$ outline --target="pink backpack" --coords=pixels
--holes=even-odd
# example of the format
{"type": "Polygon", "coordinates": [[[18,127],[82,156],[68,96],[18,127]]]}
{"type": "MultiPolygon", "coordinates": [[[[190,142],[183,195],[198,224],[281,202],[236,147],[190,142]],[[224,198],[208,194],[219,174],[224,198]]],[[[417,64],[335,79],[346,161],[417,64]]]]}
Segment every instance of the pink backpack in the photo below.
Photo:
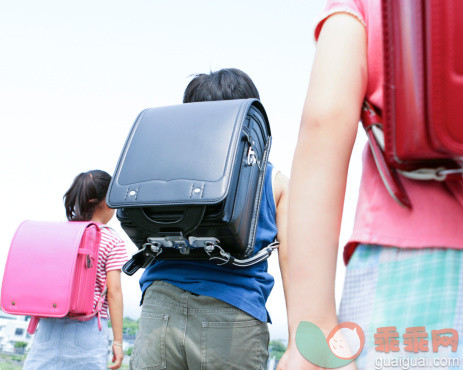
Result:
{"type": "Polygon", "coordinates": [[[19,226],[11,243],[3,278],[1,297],[1,306],[3,311],[11,314],[32,316],[28,329],[29,334],[34,334],[40,317],[50,317],[59,318],[67,316],[82,321],[88,320],[97,315],[101,331],[100,312],[106,293],[105,286],[95,310],[93,310],[96,279],[101,233],[100,226],[92,222],[48,222],[26,221],[19,226]]]}

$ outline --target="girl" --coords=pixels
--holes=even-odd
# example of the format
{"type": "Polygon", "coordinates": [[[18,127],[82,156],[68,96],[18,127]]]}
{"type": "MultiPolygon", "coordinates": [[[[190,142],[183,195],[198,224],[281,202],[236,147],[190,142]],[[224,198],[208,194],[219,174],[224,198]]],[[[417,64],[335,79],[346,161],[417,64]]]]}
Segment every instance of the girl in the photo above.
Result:
{"type": "MultiPolygon", "coordinates": [[[[98,321],[97,316],[88,321],[79,321],[68,318],[62,318],[58,319],[48,318],[41,319],[38,330],[23,369],[105,369],[107,365],[108,325],[108,306],[110,315],[114,338],[112,350],[113,354],[111,369],[116,369],[120,367],[123,359],[122,340],[123,300],[121,288],[121,268],[128,258],[123,241],[109,229],[103,227],[98,261],[97,278],[94,296],[95,306],[106,282],[108,291],[101,312],[102,331],[98,327],[98,321]]],[[[100,170],[93,170],[78,175],[64,196],[66,214],[68,221],[92,221],[100,225],[108,224],[115,212],[107,206],[105,200],[111,177],[108,173],[100,170]]]]}
{"type": "MultiPolygon", "coordinates": [[[[334,288],[339,233],[349,160],[356,136],[362,102],[366,98],[379,108],[383,108],[383,68],[380,0],[328,0],[326,8],[316,27],[315,34],[318,44],[302,118],[298,142],[294,158],[290,190],[288,232],[288,312],[290,332],[289,348],[281,362],[280,368],[295,369],[319,369],[301,356],[295,344],[296,329],[301,321],[310,321],[318,325],[326,336],[337,323],[334,288]]],[[[425,327],[429,352],[416,354],[423,357],[433,354],[431,330],[451,328],[462,331],[463,327],[462,265],[463,257],[463,208],[457,199],[463,192],[462,181],[452,184],[429,181],[423,182],[401,179],[413,205],[413,211],[402,207],[392,200],[381,180],[370,150],[367,146],[363,158],[363,172],[353,236],[344,250],[347,271],[339,318],[339,322],[351,321],[361,326],[365,334],[365,347],[355,362],[358,369],[373,369],[377,359],[394,357],[398,353],[382,353],[376,350],[374,336],[379,327],[396,327],[401,351],[398,356],[413,357],[407,349],[404,353],[404,336],[407,328],[425,327]]],[[[458,353],[450,355],[447,348],[440,348],[439,356],[459,357],[458,353]]]]}

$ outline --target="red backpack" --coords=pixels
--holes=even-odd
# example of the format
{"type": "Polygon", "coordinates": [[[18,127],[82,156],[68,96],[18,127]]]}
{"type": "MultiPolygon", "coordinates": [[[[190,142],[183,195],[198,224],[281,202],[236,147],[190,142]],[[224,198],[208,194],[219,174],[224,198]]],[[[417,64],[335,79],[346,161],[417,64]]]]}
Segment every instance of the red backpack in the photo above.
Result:
{"type": "Polygon", "coordinates": [[[383,121],[379,111],[366,101],[364,105],[361,117],[377,167],[390,194],[401,204],[411,208],[411,203],[396,173],[415,180],[433,180],[442,181],[462,178],[463,150],[463,120],[460,110],[463,104],[463,1],[459,0],[382,0],[383,37],[385,78],[384,89],[384,108],[383,121]]]}

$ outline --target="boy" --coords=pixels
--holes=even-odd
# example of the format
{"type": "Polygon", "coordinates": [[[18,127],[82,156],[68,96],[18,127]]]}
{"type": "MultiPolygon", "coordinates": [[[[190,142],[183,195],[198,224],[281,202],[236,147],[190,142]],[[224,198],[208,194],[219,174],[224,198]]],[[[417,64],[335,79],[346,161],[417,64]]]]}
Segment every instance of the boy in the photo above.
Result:
{"type": "MultiPolygon", "coordinates": [[[[266,369],[269,337],[267,324],[270,320],[265,304],[275,281],[267,271],[267,260],[246,268],[231,268],[217,265],[207,260],[194,261],[182,260],[159,260],[152,263],[145,271],[140,280],[143,297],[139,331],[129,366],[133,369],[190,369],[266,369]]],[[[268,163],[256,236],[255,251],[259,250],[277,239],[280,243],[279,252],[280,266],[284,288],[286,280],[286,216],[288,179],[268,163]]],[[[255,98],[259,99],[259,94],[254,84],[247,74],[237,69],[223,69],[219,71],[197,75],[188,85],[184,94],[184,103],[204,101],[255,98]]]]}

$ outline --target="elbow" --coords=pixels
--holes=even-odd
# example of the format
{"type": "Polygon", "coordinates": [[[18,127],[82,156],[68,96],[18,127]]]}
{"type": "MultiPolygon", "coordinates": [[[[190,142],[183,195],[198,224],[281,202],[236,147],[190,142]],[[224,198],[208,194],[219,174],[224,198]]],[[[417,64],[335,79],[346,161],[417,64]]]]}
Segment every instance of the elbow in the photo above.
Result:
{"type": "Polygon", "coordinates": [[[346,106],[345,104],[333,103],[334,104],[319,105],[315,107],[309,107],[308,109],[304,109],[302,116],[299,135],[300,139],[304,140],[309,137],[329,135],[331,137],[339,136],[344,137],[349,134],[354,134],[355,135],[360,117],[360,111],[352,107],[346,106]]]}
{"type": "Polygon", "coordinates": [[[109,300],[123,296],[122,295],[122,288],[119,286],[115,287],[110,288],[112,289],[108,289],[107,295],[108,299],[109,300]]]}

